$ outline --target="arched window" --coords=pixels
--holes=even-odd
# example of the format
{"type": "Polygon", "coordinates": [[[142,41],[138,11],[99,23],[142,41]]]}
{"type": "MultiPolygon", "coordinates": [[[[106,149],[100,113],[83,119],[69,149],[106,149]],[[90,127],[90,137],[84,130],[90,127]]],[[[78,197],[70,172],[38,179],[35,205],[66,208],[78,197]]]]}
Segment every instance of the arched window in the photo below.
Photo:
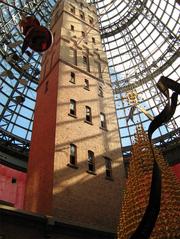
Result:
{"type": "Polygon", "coordinates": [[[89,106],[86,106],[86,121],[91,122],[92,122],[92,118],[91,109],[89,106]]]}
{"type": "Polygon", "coordinates": [[[70,101],[70,114],[76,116],[76,101],[72,99],[70,101]]]}
{"type": "Polygon", "coordinates": [[[91,172],[95,172],[95,164],[94,153],[95,152],[88,150],[88,171],[91,172]]]}

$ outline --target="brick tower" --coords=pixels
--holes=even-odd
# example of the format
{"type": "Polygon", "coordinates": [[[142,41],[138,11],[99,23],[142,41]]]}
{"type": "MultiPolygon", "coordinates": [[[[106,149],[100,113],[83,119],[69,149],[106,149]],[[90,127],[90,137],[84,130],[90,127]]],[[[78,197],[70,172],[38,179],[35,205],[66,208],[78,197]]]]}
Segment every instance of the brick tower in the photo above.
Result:
{"type": "Polygon", "coordinates": [[[52,14],[51,28],[54,38],[53,46],[43,55],[41,77],[37,97],[28,171],[27,187],[25,199],[25,210],[50,215],[63,222],[105,231],[115,232],[118,221],[124,182],[124,170],[113,98],[112,90],[109,77],[107,59],[103,50],[98,25],[98,21],[95,8],[84,1],[67,0],[58,2],[52,14]]]}

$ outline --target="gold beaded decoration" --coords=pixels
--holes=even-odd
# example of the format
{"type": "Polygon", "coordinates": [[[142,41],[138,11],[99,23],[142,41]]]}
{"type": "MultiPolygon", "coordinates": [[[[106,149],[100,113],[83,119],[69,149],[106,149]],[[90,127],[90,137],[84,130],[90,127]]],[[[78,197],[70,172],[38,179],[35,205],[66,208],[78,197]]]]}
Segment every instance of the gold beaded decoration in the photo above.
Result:
{"type": "Polygon", "coordinates": [[[154,150],[154,155],[157,162],[160,168],[161,172],[161,183],[162,181],[161,190],[161,202],[160,211],[154,228],[151,234],[150,239],[171,239],[180,238],[180,184],[171,170],[164,159],[162,154],[159,149],[155,148],[149,141],[148,137],[142,127],[138,127],[135,137],[135,142],[132,148],[132,155],[130,159],[130,163],[128,173],[128,178],[126,183],[126,187],[120,215],[120,222],[117,231],[118,239],[129,239],[136,229],[141,221],[144,214],[149,201],[149,196],[150,192],[152,175],[153,163],[153,155],[152,150],[154,150]]]}

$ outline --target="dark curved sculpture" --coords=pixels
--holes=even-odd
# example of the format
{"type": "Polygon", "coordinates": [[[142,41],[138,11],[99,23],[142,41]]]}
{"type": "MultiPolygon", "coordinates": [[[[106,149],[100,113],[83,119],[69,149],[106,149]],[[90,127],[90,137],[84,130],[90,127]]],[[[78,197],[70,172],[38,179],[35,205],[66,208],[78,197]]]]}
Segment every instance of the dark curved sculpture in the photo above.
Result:
{"type": "Polygon", "coordinates": [[[33,28],[28,31],[24,40],[23,49],[22,47],[22,52],[25,52],[27,48],[28,47],[29,47],[33,50],[37,52],[43,52],[47,50],[51,45],[52,43],[52,39],[51,32],[46,28],[42,26],[38,26],[35,28],[33,28]]]}
{"type": "Polygon", "coordinates": [[[22,15],[22,19],[19,24],[19,25],[22,30],[24,36],[25,34],[24,44],[23,42],[22,50],[22,54],[25,52],[28,47],[37,52],[43,52],[45,51],[51,46],[52,42],[52,35],[50,31],[45,27],[41,26],[40,25],[39,21],[33,16],[29,16],[23,17],[22,15]]]}
{"type": "Polygon", "coordinates": [[[160,127],[163,123],[167,123],[171,118],[173,115],[175,111],[177,106],[177,102],[178,94],[180,94],[180,84],[166,77],[162,76],[161,77],[157,84],[158,89],[161,91],[168,100],[168,101],[163,111],[157,116],[154,119],[151,123],[148,130],[148,136],[150,141],[152,136],[152,135],[156,129],[160,127]],[[169,94],[169,89],[173,90],[174,92],[171,97],[170,99],[169,94]]]}
{"type": "Polygon", "coordinates": [[[40,24],[38,20],[33,16],[25,16],[27,17],[22,16],[22,18],[20,22],[19,23],[20,28],[22,28],[22,31],[23,35],[27,36],[26,35],[29,29],[35,27],[40,26],[40,24]]]}
{"type": "Polygon", "coordinates": [[[150,123],[148,131],[148,136],[151,141],[151,137],[155,130],[160,127],[163,123],[167,123],[171,118],[174,115],[177,105],[178,94],[175,92],[174,92],[169,100],[169,101],[166,105],[164,109],[159,115],[155,117],[153,121],[150,123]]]}
{"type": "MultiPolygon", "coordinates": [[[[153,166],[151,186],[149,201],[149,202],[143,217],[139,225],[134,233],[131,237],[130,239],[148,239],[150,236],[152,232],[154,227],[160,210],[161,196],[161,171],[156,161],[155,157],[154,156],[153,166]]],[[[180,84],[166,77],[162,76],[158,82],[157,85],[158,89],[163,93],[168,100],[168,101],[165,107],[161,113],[157,116],[154,119],[150,124],[148,131],[148,135],[150,142],[151,140],[152,134],[163,124],[168,122],[171,118],[173,115],[175,111],[177,106],[178,94],[180,94],[180,84]],[[173,90],[174,91],[170,99],[169,94],[169,89],[173,90]]],[[[152,147],[153,156],[154,152],[152,147]]]]}

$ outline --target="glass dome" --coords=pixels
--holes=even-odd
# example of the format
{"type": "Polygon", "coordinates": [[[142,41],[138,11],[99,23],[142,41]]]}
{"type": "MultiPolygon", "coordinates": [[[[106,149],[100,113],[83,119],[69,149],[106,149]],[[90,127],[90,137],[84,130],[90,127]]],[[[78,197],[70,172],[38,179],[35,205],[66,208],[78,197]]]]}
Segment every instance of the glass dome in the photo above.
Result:
{"type": "MultiPolygon", "coordinates": [[[[104,0],[87,0],[87,2],[96,6],[98,15],[102,40],[104,49],[107,55],[117,115],[120,137],[125,152],[133,142],[136,125],[140,123],[143,125],[145,130],[147,130],[151,121],[164,107],[166,98],[158,91],[156,84],[159,78],[163,75],[173,80],[180,81],[178,72],[179,66],[178,55],[179,57],[179,6],[177,1],[157,0],[126,0],[122,1],[104,0]]],[[[36,92],[39,81],[41,54],[27,52],[22,55],[20,47],[23,41],[23,37],[20,31],[18,24],[22,13],[35,15],[42,25],[47,26],[50,22],[51,12],[56,2],[55,0],[46,0],[42,1],[36,0],[10,0],[4,1],[0,0],[0,25],[1,29],[0,38],[0,130],[1,142],[24,151],[28,151],[32,132],[34,110],[36,98],[36,92]]],[[[154,137],[156,143],[170,141],[179,137],[179,133],[180,117],[179,116],[180,106],[178,105],[175,115],[169,123],[164,125],[155,132],[154,137]]]]}

